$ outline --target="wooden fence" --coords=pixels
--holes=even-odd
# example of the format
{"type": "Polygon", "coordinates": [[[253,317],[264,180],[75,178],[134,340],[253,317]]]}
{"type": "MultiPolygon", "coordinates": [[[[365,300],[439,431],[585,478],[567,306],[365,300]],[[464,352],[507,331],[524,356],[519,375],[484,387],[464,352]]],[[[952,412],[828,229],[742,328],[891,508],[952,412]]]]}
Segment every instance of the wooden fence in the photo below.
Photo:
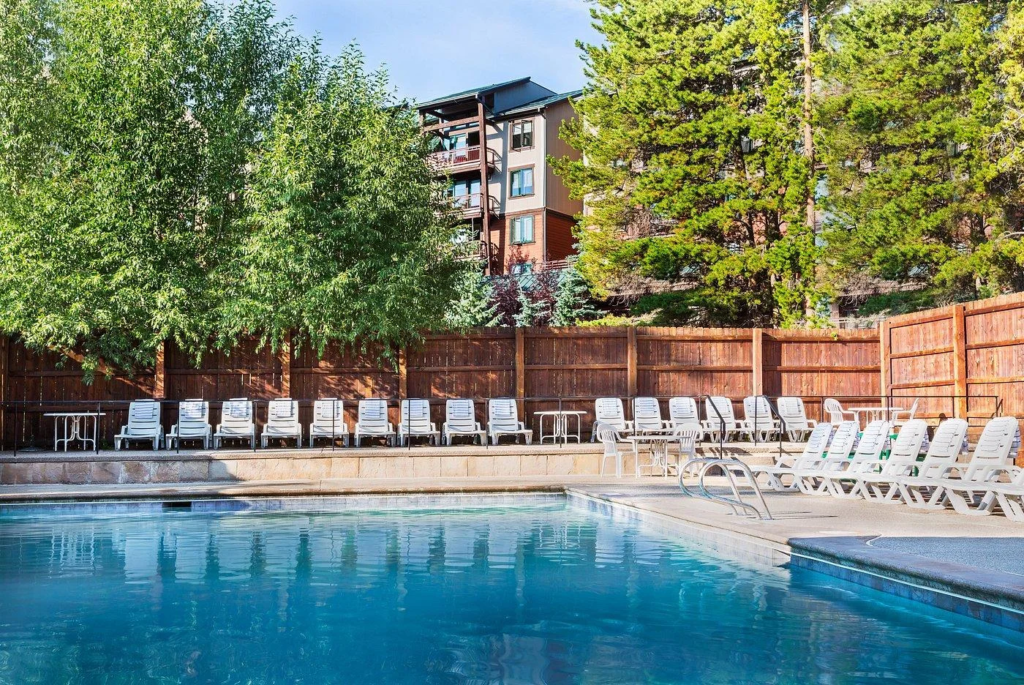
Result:
{"type": "MultiPolygon", "coordinates": [[[[670,396],[724,395],[738,400],[753,393],[803,396],[810,416],[819,417],[823,396],[839,396],[863,404],[877,404],[882,394],[878,337],[876,331],[789,331],[752,329],[620,328],[529,329],[482,329],[462,335],[431,335],[420,345],[398,353],[396,364],[380,366],[376,356],[331,347],[321,359],[307,348],[276,352],[251,344],[205,357],[199,369],[171,343],[159,352],[156,368],[134,375],[98,376],[92,385],[84,385],[79,364],[52,354],[37,355],[10,341],[0,341],[1,399],[8,403],[1,434],[9,450],[17,433],[18,443],[45,446],[52,438],[52,423],[42,415],[65,401],[104,410],[103,435],[108,443],[125,418],[127,400],[144,397],[178,400],[200,397],[212,401],[212,421],[219,420],[218,401],[240,396],[260,400],[288,396],[305,401],[300,411],[304,424],[311,419],[311,401],[324,396],[352,400],[362,397],[434,399],[434,419],[443,421],[443,399],[453,397],[515,397],[521,399],[521,415],[536,429],[535,411],[558,408],[585,411],[583,426],[585,435],[593,419],[593,399],[603,396],[657,396],[666,402],[670,396]]],[[[166,406],[162,416],[168,427],[177,419],[173,402],[166,406]]],[[[355,419],[355,402],[345,408],[350,425],[355,419]]],[[[396,401],[391,419],[399,419],[396,401]]],[[[483,421],[484,402],[477,405],[483,421]]]]}
{"type": "Polygon", "coordinates": [[[912,398],[922,398],[921,410],[926,417],[952,416],[969,419],[976,430],[984,420],[996,414],[1024,417],[1024,293],[995,298],[888,318],[880,328],[884,384],[896,405],[910,404],[912,398]]]}

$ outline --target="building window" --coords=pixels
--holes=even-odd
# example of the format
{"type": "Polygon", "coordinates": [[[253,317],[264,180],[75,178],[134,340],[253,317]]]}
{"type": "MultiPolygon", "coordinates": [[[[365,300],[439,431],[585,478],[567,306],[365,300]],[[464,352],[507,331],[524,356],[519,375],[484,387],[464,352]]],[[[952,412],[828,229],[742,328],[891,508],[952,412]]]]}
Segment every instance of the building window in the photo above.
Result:
{"type": "Polygon", "coordinates": [[[510,185],[511,191],[511,197],[520,197],[534,194],[534,170],[532,166],[527,168],[518,169],[511,172],[511,181],[510,185]]]}
{"type": "Polygon", "coordinates": [[[512,123],[511,132],[511,150],[517,150],[528,149],[533,147],[533,120],[521,120],[512,123]]]}
{"type": "Polygon", "coordinates": [[[533,270],[533,264],[530,262],[520,262],[512,265],[511,268],[511,274],[515,276],[522,276],[532,274],[533,270]]]}
{"type": "Polygon", "coordinates": [[[514,217],[510,219],[511,225],[511,242],[514,244],[534,243],[534,216],[532,215],[514,217]]]}

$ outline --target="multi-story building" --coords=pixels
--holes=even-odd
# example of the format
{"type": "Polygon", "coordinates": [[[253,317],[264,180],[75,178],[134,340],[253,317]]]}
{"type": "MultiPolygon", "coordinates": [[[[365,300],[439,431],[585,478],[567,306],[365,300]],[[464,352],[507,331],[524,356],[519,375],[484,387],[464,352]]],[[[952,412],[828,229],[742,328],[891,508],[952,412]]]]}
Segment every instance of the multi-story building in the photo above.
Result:
{"type": "Polygon", "coordinates": [[[558,94],[526,78],[465,91],[417,104],[423,130],[437,137],[437,149],[431,159],[439,174],[448,175],[452,201],[471,225],[472,239],[479,241],[479,256],[487,273],[493,275],[537,269],[560,268],[575,251],[572,230],[575,215],[582,211],[583,203],[569,198],[568,190],[547,162],[549,156],[557,157],[579,155],[559,138],[561,123],[575,116],[571,101],[580,91],[558,94]]]}

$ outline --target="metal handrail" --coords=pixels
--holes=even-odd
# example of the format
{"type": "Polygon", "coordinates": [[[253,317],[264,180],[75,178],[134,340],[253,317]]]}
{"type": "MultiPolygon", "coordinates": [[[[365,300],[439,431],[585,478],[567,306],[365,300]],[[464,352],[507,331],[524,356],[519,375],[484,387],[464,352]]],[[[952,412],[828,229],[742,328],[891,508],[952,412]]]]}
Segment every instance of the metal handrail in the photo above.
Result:
{"type": "MultiPolygon", "coordinates": [[[[724,418],[712,400],[710,395],[704,395],[705,407],[711,407],[719,419],[720,424],[719,439],[719,447],[720,455],[724,458],[725,453],[724,450],[725,422],[724,418]]],[[[708,419],[710,422],[711,418],[709,415],[708,419]]]]}
{"type": "Polygon", "coordinates": [[[689,460],[680,467],[678,479],[680,489],[685,496],[703,499],[729,507],[735,515],[740,515],[741,511],[759,520],[774,520],[756,481],[748,466],[738,459],[730,458],[695,457],[689,460]],[[715,494],[709,491],[705,485],[704,480],[712,468],[718,468],[723,471],[728,480],[734,499],[715,494]],[[744,474],[759,501],[764,513],[754,505],[744,501],[738,487],[733,470],[739,470],[744,474]],[[700,466],[698,474],[698,492],[694,493],[683,481],[686,476],[695,466],[700,466]]]}

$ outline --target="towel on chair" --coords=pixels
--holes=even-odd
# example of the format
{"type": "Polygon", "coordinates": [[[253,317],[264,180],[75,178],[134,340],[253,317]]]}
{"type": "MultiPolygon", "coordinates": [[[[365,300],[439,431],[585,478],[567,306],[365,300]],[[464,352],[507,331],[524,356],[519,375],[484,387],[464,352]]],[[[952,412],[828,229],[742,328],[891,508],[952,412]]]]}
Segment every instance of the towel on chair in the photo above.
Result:
{"type": "Polygon", "coordinates": [[[282,419],[287,419],[293,416],[293,402],[289,400],[287,401],[273,401],[270,405],[270,413],[273,418],[282,419]]]}
{"type": "Polygon", "coordinates": [[[158,407],[158,403],[154,402],[141,402],[137,403],[133,403],[132,413],[136,419],[143,420],[150,420],[156,418],[158,407]]]}
{"type": "Polygon", "coordinates": [[[181,419],[186,420],[201,420],[203,417],[203,402],[199,401],[186,401],[181,403],[179,411],[181,419]]]}
{"type": "Polygon", "coordinates": [[[237,419],[246,419],[250,417],[251,404],[246,400],[231,400],[225,403],[224,408],[225,413],[232,418],[237,419]]]}

